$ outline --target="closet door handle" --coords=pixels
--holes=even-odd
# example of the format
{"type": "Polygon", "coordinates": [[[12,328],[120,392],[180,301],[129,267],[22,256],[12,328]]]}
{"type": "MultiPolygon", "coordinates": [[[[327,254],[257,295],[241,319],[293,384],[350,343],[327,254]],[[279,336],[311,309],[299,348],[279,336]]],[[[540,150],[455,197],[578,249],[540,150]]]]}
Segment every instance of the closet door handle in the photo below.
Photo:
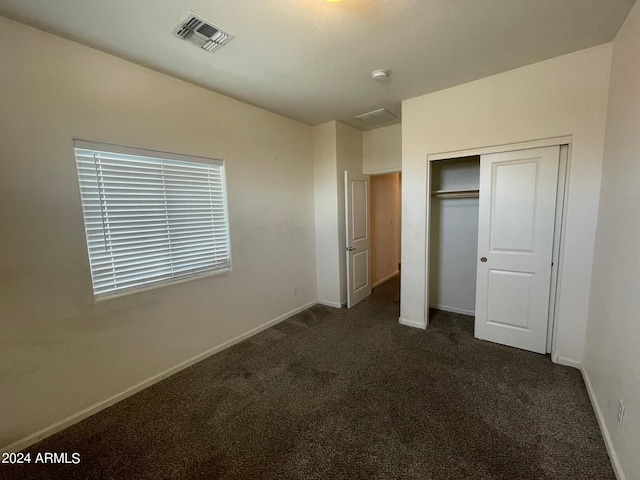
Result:
{"type": "Polygon", "coordinates": [[[486,263],[487,262],[487,258],[485,257],[481,257],[480,261],[483,263],[486,263]]]}

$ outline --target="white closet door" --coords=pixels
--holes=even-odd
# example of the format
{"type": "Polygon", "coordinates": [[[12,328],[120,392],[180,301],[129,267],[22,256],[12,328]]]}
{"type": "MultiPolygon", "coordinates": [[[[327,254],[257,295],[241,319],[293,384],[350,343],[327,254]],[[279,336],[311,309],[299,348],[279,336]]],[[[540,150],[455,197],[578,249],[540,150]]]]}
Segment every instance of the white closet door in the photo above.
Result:
{"type": "Polygon", "coordinates": [[[559,156],[559,146],[548,147],[485,155],[481,156],[476,307],[475,334],[477,338],[544,354],[546,346],[557,183],[559,156]]]}

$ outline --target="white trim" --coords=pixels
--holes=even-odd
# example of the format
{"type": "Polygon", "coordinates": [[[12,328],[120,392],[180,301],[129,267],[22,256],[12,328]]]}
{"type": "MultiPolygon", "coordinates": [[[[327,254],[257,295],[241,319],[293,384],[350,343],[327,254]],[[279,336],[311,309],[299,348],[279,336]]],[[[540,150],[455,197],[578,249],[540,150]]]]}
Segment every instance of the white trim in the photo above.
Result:
{"type": "Polygon", "coordinates": [[[605,421],[594,391],[589,377],[585,369],[580,367],[584,382],[600,428],[605,444],[614,472],[618,480],[627,480],[621,466],[612,441],[605,421]]]}
{"type": "Polygon", "coordinates": [[[426,210],[425,227],[425,258],[423,275],[425,280],[424,317],[424,324],[428,325],[429,321],[430,285],[430,272],[431,262],[430,258],[431,236],[431,226],[432,190],[431,186],[432,178],[432,163],[427,159],[426,168],[426,193],[425,206],[426,210]]]}
{"type": "Polygon", "coordinates": [[[455,307],[451,307],[442,305],[430,305],[429,308],[435,309],[448,312],[466,315],[469,316],[475,316],[475,311],[463,309],[455,307]]]}
{"type": "Polygon", "coordinates": [[[562,357],[552,353],[551,358],[552,362],[557,364],[574,368],[581,369],[581,363],[575,360],[562,357]]]}
{"type": "Polygon", "coordinates": [[[426,329],[426,323],[420,322],[413,320],[407,319],[400,317],[399,320],[399,324],[415,328],[424,329],[422,330],[426,329]]]}
{"type": "Polygon", "coordinates": [[[398,275],[399,275],[400,271],[398,270],[378,281],[372,285],[372,288],[374,288],[382,284],[398,275]]]}
{"type": "Polygon", "coordinates": [[[570,175],[572,160],[572,154],[573,150],[572,143],[569,143],[566,157],[565,178],[563,207],[561,213],[562,217],[561,230],[559,241],[558,263],[555,296],[555,304],[553,320],[553,331],[551,343],[551,355],[557,357],[557,349],[558,327],[560,315],[560,299],[562,296],[562,281],[564,269],[565,233],[567,229],[568,209],[570,194],[570,175]]]}
{"type": "Polygon", "coordinates": [[[557,328],[556,328],[558,313],[559,284],[561,241],[563,240],[563,231],[565,215],[565,205],[567,202],[566,192],[568,175],[569,151],[570,145],[560,145],[558,178],[556,195],[555,220],[552,261],[547,334],[546,354],[556,353],[553,345],[555,337],[557,339],[557,328]]]}
{"type": "Polygon", "coordinates": [[[341,308],[343,307],[343,303],[332,302],[330,301],[319,300],[315,303],[322,305],[331,307],[336,308],[341,308]]]}
{"type": "Polygon", "coordinates": [[[30,446],[103,410],[178,372],[187,368],[258,333],[283,321],[317,304],[319,302],[313,301],[306,304],[271,320],[232,339],[197,355],[181,363],[128,388],[121,392],[69,416],[19,440],[0,448],[0,454],[7,452],[17,452],[30,446]]]}
{"type": "Polygon", "coordinates": [[[401,166],[397,167],[391,167],[375,169],[364,171],[363,169],[363,174],[368,175],[380,175],[394,173],[401,173],[401,166]]]}
{"type": "Polygon", "coordinates": [[[512,151],[519,150],[567,144],[572,144],[573,135],[562,135],[564,136],[553,137],[523,142],[490,146],[485,147],[462,150],[429,154],[427,156],[428,161],[444,160],[462,157],[512,151]]]}

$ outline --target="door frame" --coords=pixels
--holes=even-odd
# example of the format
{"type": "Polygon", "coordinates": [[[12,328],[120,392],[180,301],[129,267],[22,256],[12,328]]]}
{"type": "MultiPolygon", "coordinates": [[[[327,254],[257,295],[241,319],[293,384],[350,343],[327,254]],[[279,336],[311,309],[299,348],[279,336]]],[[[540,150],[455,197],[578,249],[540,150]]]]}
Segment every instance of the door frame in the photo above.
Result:
{"type": "Polygon", "coordinates": [[[432,203],[431,199],[432,161],[443,161],[463,157],[474,156],[550,146],[561,146],[561,163],[560,170],[563,174],[563,178],[558,180],[563,182],[562,188],[558,185],[558,196],[563,195],[556,201],[556,220],[556,226],[560,228],[560,232],[554,235],[553,258],[557,259],[552,270],[552,282],[550,294],[550,313],[548,321],[548,334],[547,349],[553,361],[557,364],[556,343],[556,338],[561,290],[561,285],[564,250],[564,236],[566,229],[566,224],[569,189],[569,174],[570,170],[573,134],[521,142],[427,154],[426,177],[426,217],[425,240],[425,315],[424,324],[427,328],[429,324],[429,291],[431,212],[432,203]],[[562,154],[563,149],[567,154],[562,154]]]}
{"type": "MultiPolygon", "coordinates": [[[[398,251],[400,255],[398,255],[398,272],[391,275],[380,280],[374,284],[371,278],[371,285],[373,290],[376,287],[401,274],[401,254],[402,230],[402,170],[394,167],[394,168],[386,169],[387,171],[382,172],[383,169],[379,171],[383,173],[363,173],[369,176],[369,198],[372,199],[372,186],[371,177],[377,176],[376,177],[394,174],[395,173],[399,174],[400,189],[399,194],[399,199],[400,208],[398,212],[399,218],[398,216],[399,228],[398,251]]],[[[370,215],[370,226],[372,225],[372,221],[374,210],[372,206],[369,211],[370,215]]],[[[373,257],[372,247],[370,246],[371,257],[373,257]]],[[[373,239],[373,233],[369,236],[373,239]]]]}
{"type": "Polygon", "coordinates": [[[347,298],[346,303],[347,308],[351,308],[361,301],[370,296],[372,291],[371,282],[371,241],[370,194],[370,175],[344,170],[345,208],[345,244],[346,248],[345,255],[345,265],[347,298]],[[358,290],[352,292],[352,278],[355,274],[352,270],[353,251],[357,250],[351,245],[355,242],[351,239],[353,217],[352,188],[351,180],[356,180],[366,183],[365,219],[366,223],[366,230],[365,237],[367,245],[366,254],[366,285],[358,290]],[[353,299],[353,294],[363,288],[365,296],[353,299]]]}

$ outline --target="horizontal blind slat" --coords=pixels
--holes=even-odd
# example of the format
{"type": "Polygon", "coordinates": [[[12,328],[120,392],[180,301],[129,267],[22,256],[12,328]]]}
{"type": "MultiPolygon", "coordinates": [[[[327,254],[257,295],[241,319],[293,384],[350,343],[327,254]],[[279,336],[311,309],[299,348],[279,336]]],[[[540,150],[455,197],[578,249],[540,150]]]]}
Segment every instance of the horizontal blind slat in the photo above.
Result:
{"type": "MultiPolygon", "coordinates": [[[[153,246],[168,244],[168,239],[165,237],[155,237],[148,239],[136,239],[128,241],[126,240],[116,242],[112,242],[116,244],[119,252],[129,247],[134,248],[141,248],[146,245],[153,246]]],[[[106,248],[105,243],[105,237],[103,236],[93,235],[89,242],[90,242],[89,249],[95,251],[105,251],[106,248]]],[[[224,234],[214,235],[208,234],[206,235],[200,235],[210,237],[215,236],[218,243],[226,243],[228,235],[224,234]]],[[[189,243],[185,239],[184,243],[189,243]]],[[[180,242],[179,238],[176,243],[180,242]]],[[[197,236],[197,233],[192,236],[197,236]]]]}
{"type": "MultiPolygon", "coordinates": [[[[122,271],[116,271],[112,273],[105,269],[104,273],[99,270],[95,276],[94,274],[94,282],[97,283],[101,282],[104,283],[106,278],[106,282],[118,283],[133,279],[137,279],[149,276],[150,277],[167,274],[171,274],[171,269],[165,264],[158,263],[156,264],[152,264],[143,268],[138,268],[122,269],[122,271]],[[117,277],[115,281],[110,278],[114,276],[117,277]]],[[[192,262],[197,264],[199,269],[204,265],[215,265],[216,261],[209,261],[203,260],[199,262],[192,262]]]]}
{"type": "MultiPolygon", "coordinates": [[[[154,254],[140,255],[129,257],[120,257],[116,262],[109,259],[98,260],[92,264],[96,269],[103,268],[110,268],[115,271],[134,266],[158,261],[160,259],[164,259],[164,264],[169,256],[169,252],[165,251],[156,251],[154,254]]],[[[188,249],[172,250],[170,259],[174,260],[186,257],[194,257],[199,256],[203,258],[211,256],[222,256],[228,253],[226,249],[218,249],[214,246],[206,245],[200,245],[197,247],[189,247],[188,249]]]]}

